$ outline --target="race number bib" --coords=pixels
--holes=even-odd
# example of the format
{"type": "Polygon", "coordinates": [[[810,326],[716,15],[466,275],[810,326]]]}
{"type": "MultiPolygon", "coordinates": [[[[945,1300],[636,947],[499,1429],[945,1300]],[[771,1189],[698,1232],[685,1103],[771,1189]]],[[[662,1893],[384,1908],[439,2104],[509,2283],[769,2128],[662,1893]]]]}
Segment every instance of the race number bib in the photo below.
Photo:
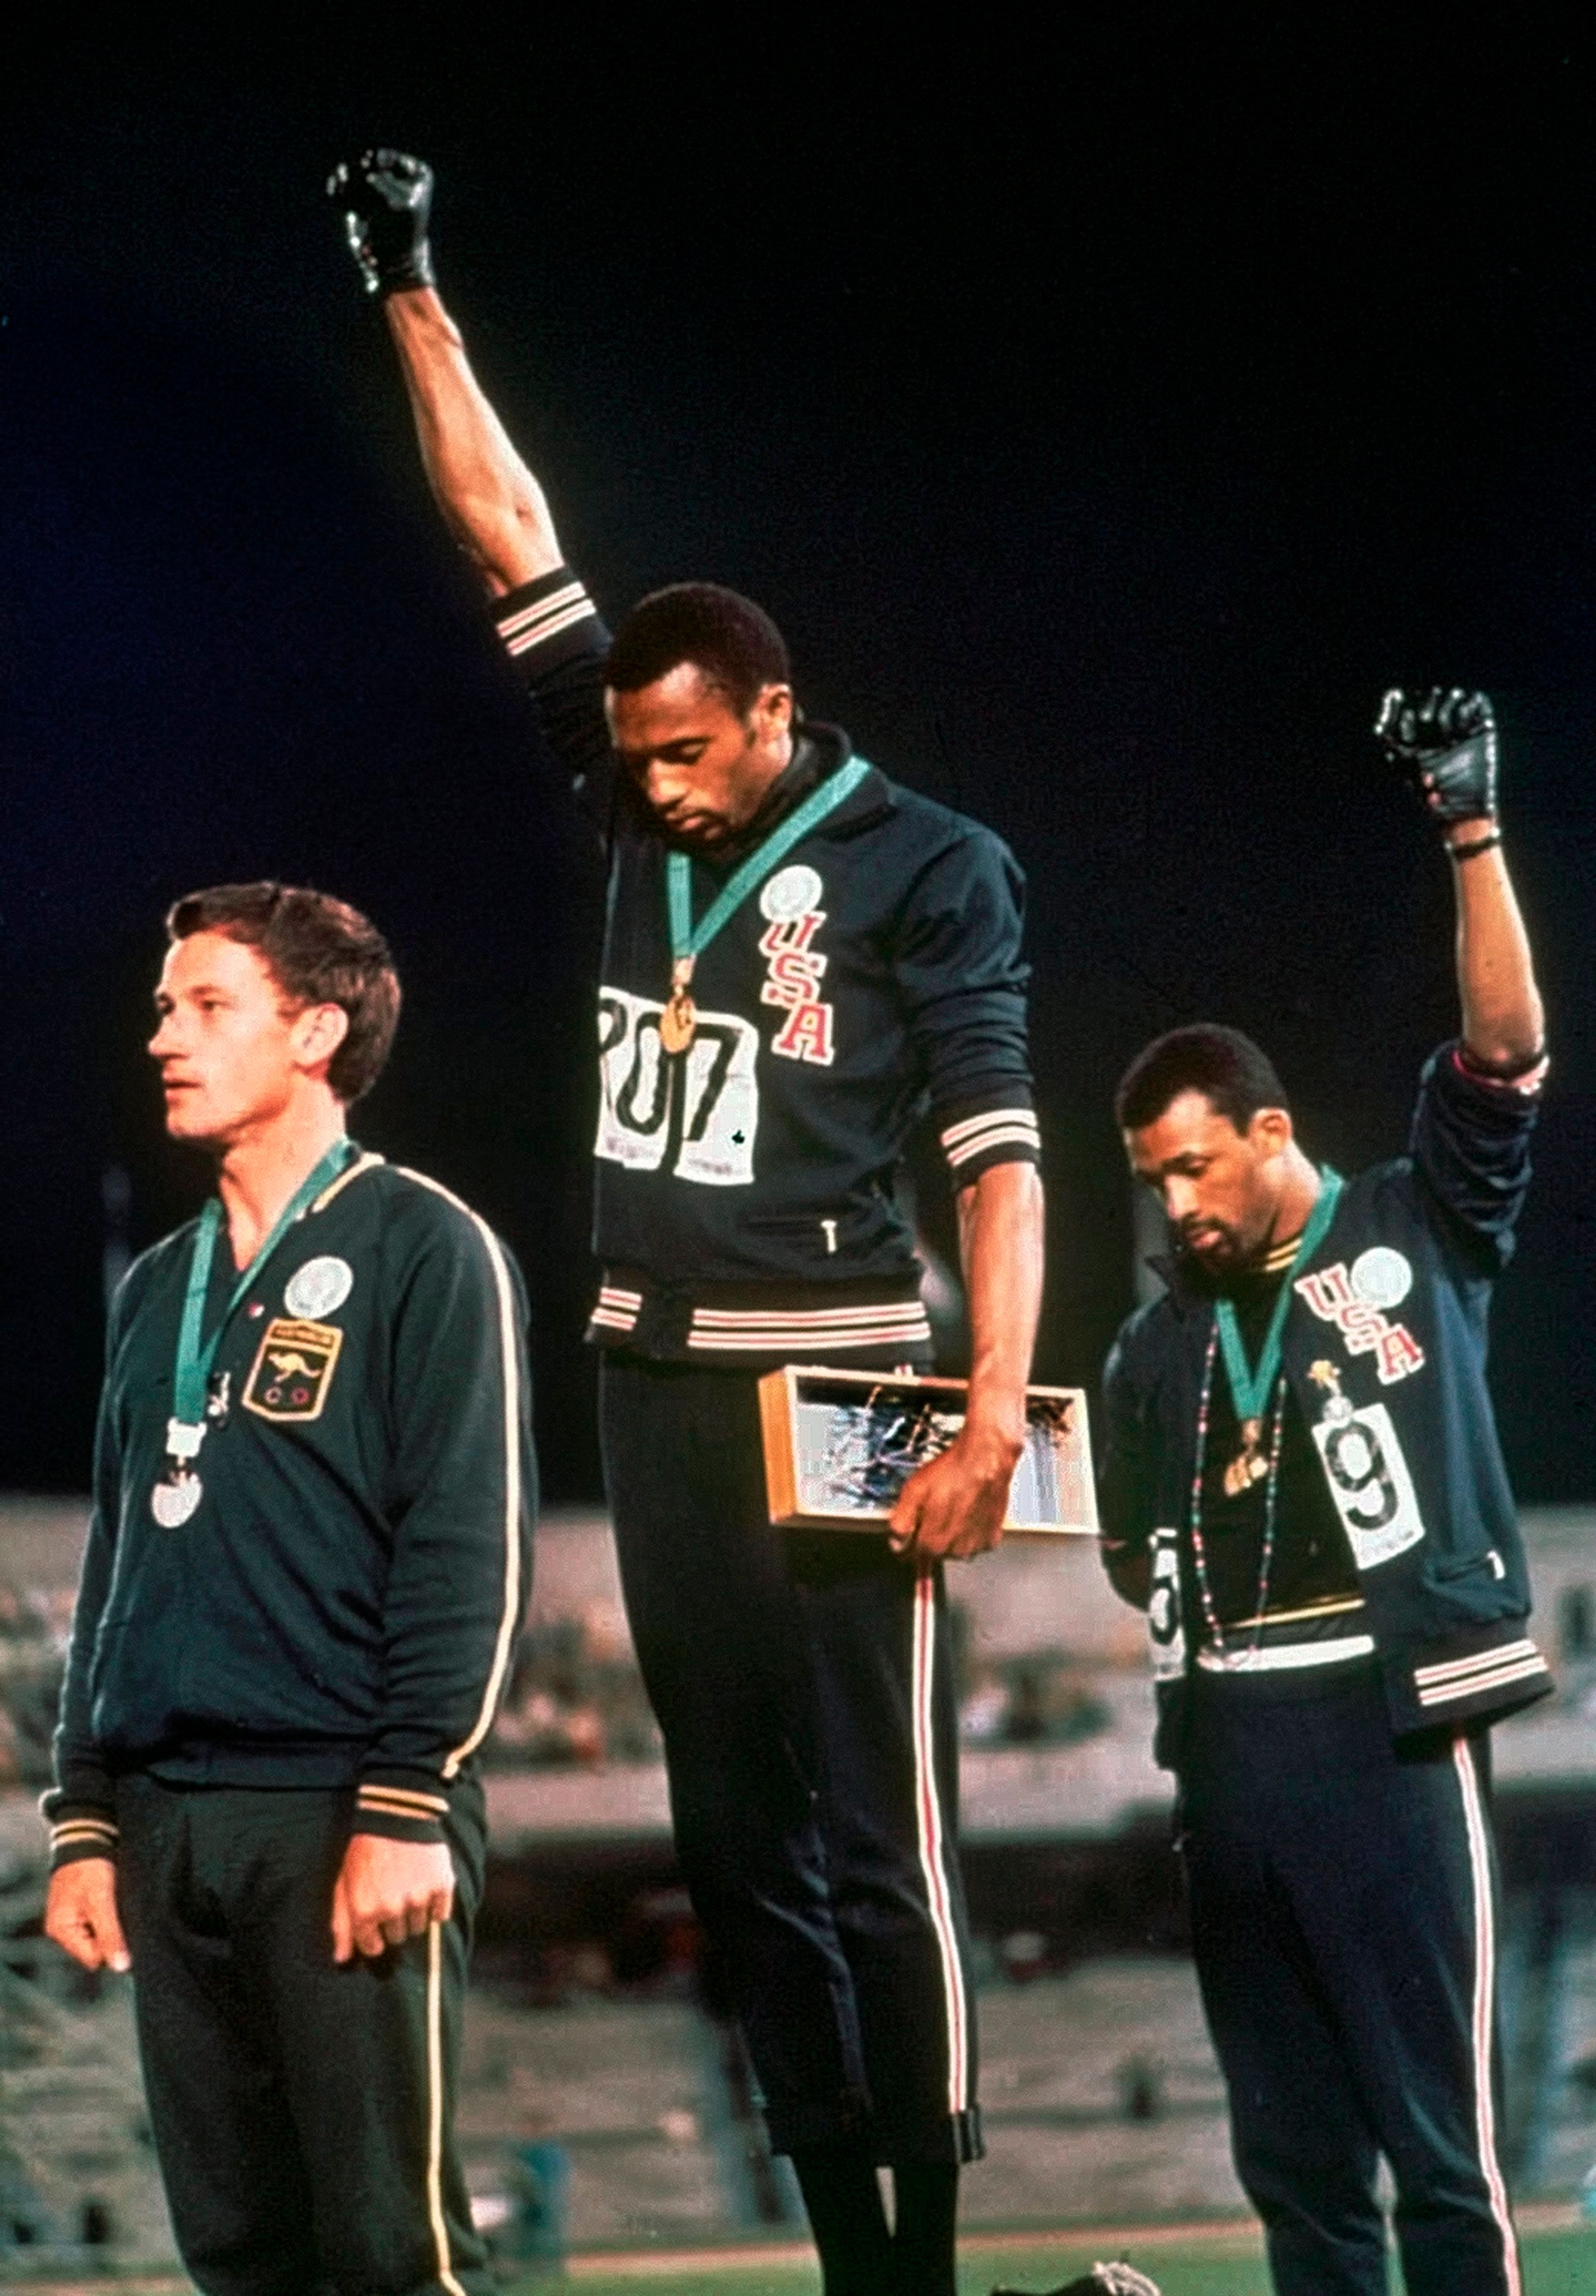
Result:
{"type": "Polygon", "coordinates": [[[1386,1562],[1422,1539],[1426,1530],[1418,1508],[1411,1476],[1387,1407],[1378,1403],[1355,1411],[1337,1398],[1341,1409],[1322,1418],[1311,1431],[1322,1459],[1330,1490],[1346,1531],[1358,1568],[1364,1571],[1386,1562]]]}
{"type": "Polygon", "coordinates": [[[1185,1672],[1186,1647],[1183,1619],[1176,1532],[1160,1528],[1152,1534],[1150,1601],[1147,1613],[1151,1670],[1155,1683],[1177,1679],[1185,1672]]]}
{"type": "Polygon", "coordinates": [[[698,1010],[692,1044],[683,1057],[667,1058],[659,1037],[663,1004],[606,986],[598,997],[601,1095],[595,1155],[642,1170],[665,1170],[685,1180],[713,1185],[748,1185],[754,1178],[753,1158],[758,1116],[757,1030],[735,1014],[698,1010]]]}

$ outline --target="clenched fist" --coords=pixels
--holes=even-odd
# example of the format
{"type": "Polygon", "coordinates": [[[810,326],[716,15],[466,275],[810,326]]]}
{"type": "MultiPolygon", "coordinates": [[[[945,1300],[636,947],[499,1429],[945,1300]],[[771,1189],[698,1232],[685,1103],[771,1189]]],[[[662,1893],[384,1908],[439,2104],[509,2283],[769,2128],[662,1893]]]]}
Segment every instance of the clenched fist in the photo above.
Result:
{"type": "Polygon", "coordinates": [[[1413,697],[1396,688],[1386,693],[1374,730],[1390,759],[1408,776],[1434,816],[1445,827],[1466,820],[1495,820],[1498,770],[1497,734],[1489,698],[1482,693],[1435,688],[1413,697]]]}
{"type": "Polygon", "coordinates": [[[434,181],[432,171],[424,161],[400,152],[381,148],[364,152],[356,161],[339,164],[327,182],[327,194],[342,214],[347,239],[369,292],[381,295],[435,285],[427,234],[434,181]]]}
{"type": "Polygon", "coordinates": [[[91,1857],[71,1861],[57,1868],[50,1878],[44,1920],[45,1933],[85,1967],[93,1970],[104,1966],[124,1972],[132,1965],[118,1912],[115,1863],[108,1858],[91,1857]]]}

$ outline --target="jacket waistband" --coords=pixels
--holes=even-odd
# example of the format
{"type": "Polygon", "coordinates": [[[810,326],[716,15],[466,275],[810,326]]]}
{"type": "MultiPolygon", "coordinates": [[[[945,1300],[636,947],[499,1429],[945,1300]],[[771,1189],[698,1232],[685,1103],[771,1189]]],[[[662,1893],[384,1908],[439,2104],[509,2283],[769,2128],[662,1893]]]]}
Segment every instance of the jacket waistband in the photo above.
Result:
{"type": "Polygon", "coordinates": [[[822,1362],[898,1349],[904,1363],[929,1355],[932,1336],[916,1273],[891,1278],[848,1279],[830,1284],[778,1283],[667,1286],[637,1270],[607,1268],[589,1323],[587,1339],[595,1344],[666,1359],[750,1364],[757,1360],[822,1362]]]}

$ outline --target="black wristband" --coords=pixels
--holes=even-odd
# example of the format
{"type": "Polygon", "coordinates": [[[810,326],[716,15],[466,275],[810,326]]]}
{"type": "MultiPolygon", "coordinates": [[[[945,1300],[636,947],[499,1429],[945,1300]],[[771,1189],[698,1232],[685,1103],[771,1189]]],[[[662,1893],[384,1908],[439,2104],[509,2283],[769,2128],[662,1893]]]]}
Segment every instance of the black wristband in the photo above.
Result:
{"type": "Polygon", "coordinates": [[[1516,1060],[1495,1062],[1472,1052],[1465,1042],[1458,1045],[1458,1060],[1465,1072],[1494,1083],[1514,1083],[1543,1067],[1547,1057],[1543,1041],[1535,1052],[1516,1060]]]}
{"type": "Polygon", "coordinates": [[[1489,833],[1466,843],[1458,844],[1449,843],[1447,849],[1453,860],[1461,862],[1475,857],[1489,850],[1501,847],[1502,840],[1500,830],[1493,827],[1489,833]]]}

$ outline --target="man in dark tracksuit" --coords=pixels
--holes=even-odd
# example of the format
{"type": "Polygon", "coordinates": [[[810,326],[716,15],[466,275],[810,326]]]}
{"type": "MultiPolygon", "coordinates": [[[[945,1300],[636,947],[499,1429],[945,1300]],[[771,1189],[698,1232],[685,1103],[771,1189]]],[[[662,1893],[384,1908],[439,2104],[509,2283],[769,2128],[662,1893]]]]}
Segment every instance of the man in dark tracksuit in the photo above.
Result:
{"type": "Polygon", "coordinates": [[[1485,1381],[1487,1305],[1524,1197],[1543,1058],[1541,1004],[1495,823],[1495,733],[1484,696],[1388,697],[1380,728],[1391,752],[1414,774],[1444,829],[1455,877],[1463,1034],[1426,1065],[1408,1155],[1342,1182],[1302,1155],[1273,1070],[1246,1037],[1208,1027],[1178,1030],[1146,1048],[1121,1083],[1117,1111],[1135,1172],[1160,1193],[1176,1247],[1166,1296],[1129,1319],[1108,1362],[1101,1498],[1106,1564],[1118,1590],[1150,1610],[1162,1761],[1177,1770],[1195,1950],[1207,2019],[1227,2081],[1238,2170],[1266,2226],[1274,2284],[1285,2296],[1385,2291],[1387,2263],[1373,2172],[1383,2152],[1396,2182],[1395,2228],[1409,2296],[1517,2296],[1518,2263],[1500,2161],[1493,1849],[1486,1797],[1487,1726],[1551,1687],[1544,1660],[1526,1631],[1528,1577],[1485,1381]]]}
{"type": "Polygon", "coordinates": [[[488,1226],[438,1184],[355,1147],[344,1111],[377,1077],[397,1020],[398,987],[381,939],[357,913],[321,895],[269,885],[216,888],[176,906],[154,1040],[172,1133],[217,1159],[219,1197],[133,1265],[113,1304],[96,1448],[94,1501],[57,1735],[48,1932],[87,1966],[131,1967],[151,2119],[180,2251],[198,2285],[217,2296],[302,2296],[305,2290],[484,2292],[491,2288],[452,2143],[452,2093],[471,1926],[482,1886],[486,1829],[473,1755],[490,1726],[525,1597],[535,1484],[520,1274],[488,1226]]]}
{"type": "Polygon", "coordinates": [[[994,1543],[1018,1453],[1041,1279],[1038,1147],[1026,1048],[1018,870],[992,833],[888,782],[834,729],[798,721],[782,640],[757,607],[713,585],[685,585],[643,601],[612,642],[561,552],[540,488],[495,422],[433,288],[424,231],[431,177],[421,163],[385,152],[340,171],[331,187],[369,286],[383,296],[435,495],[497,602],[495,621],[552,744],[578,775],[611,859],[600,1013],[596,1240],[604,1271],[590,1335],[603,1347],[602,1445],[629,1617],[666,1742],[678,1848],[695,1904],[724,1962],[763,2089],[773,2144],[793,2155],[831,2292],[951,2296],[958,2165],[979,2152],[970,1976],[954,1833],[955,1732],[939,1562],[994,1543]],[[969,1414],[959,1441],[906,1486],[888,1539],[782,1538],[768,1525],[755,1375],[782,1362],[925,1365],[930,1343],[911,1236],[890,1185],[910,1127],[929,1105],[958,1194],[975,1343],[969,1414]],[[888,2237],[875,2164],[895,2169],[897,2226],[888,2237]]]}

